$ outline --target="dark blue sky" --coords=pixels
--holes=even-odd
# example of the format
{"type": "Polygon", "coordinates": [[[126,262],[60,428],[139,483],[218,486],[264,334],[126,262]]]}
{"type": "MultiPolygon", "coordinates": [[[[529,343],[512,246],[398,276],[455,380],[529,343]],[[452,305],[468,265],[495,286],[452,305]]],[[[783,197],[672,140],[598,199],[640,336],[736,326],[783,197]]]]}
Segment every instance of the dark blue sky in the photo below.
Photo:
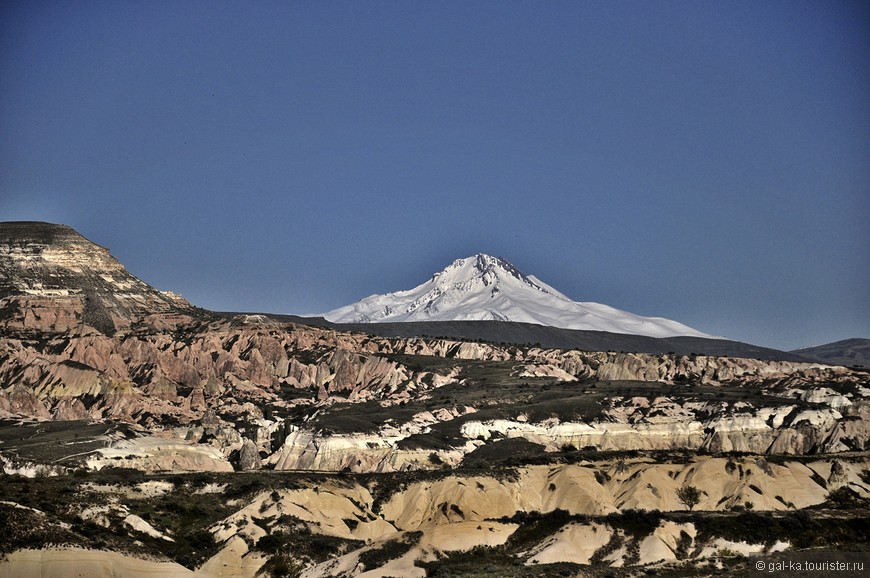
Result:
{"type": "Polygon", "coordinates": [[[374,293],[411,288],[456,258],[483,251],[502,256],[577,300],[601,302],[640,314],[665,316],[713,334],[784,349],[870,334],[870,4],[862,1],[606,2],[49,2],[8,0],[0,4],[0,219],[62,221],[108,248],[135,274],[161,289],[176,290],[198,305],[214,309],[306,313],[326,311],[374,293]]]}

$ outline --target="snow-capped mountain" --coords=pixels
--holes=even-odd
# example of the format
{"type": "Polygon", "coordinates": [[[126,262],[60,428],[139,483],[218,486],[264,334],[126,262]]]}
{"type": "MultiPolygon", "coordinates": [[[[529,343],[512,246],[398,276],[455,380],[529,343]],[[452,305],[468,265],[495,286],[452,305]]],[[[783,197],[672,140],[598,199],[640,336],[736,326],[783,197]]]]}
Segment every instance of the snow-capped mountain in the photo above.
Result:
{"type": "Polygon", "coordinates": [[[690,336],[712,337],[678,322],[662,318],[641,316],[593,302],[576,302],[533,276],[524,274],[505,259],[479,254],[468,258],[459,259],[424,283],[412,289],[381,295],[373,295],[353,304],[323,314],[328,321],[339,323],[363,323],[425,321],[489,320],[521,322],[570,329],[590,330],[658,337],[690,336]]]}

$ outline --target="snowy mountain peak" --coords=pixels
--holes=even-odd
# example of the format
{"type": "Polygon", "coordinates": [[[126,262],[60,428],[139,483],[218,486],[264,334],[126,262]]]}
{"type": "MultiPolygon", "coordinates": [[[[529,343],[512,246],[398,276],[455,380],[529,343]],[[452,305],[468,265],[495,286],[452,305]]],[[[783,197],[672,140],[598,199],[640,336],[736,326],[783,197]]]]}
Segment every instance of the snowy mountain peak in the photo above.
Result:
{"type": "Polygon", "coordinates": [[[326,313],[324,317],[329,321],[343,323],[364,323],[414,321],[487,320],[522,322],[571,329],[593,330],[663,337],[686,335],[705,337],[709,336],[677,322],[662,318],[643,317],[600,304],[575,302],[533,276],[524,274],[506,259],[481,253],[470,257],[456,260],[422,284],[412,289],[381,295],[373,295],[353,304],[326,313]]]}
{"type": "Polygon", "coordinates": [[[513,279],[535,290],[563,297],[560,293],[541,283],[533,277],[528,277],[511,263],[502,257],[495,257],[482,253],[470,257],[456,260],[443,270],[435,274],[431,280],[442,286],[459,285],[458,290],[468,290],[467,283],[478,277],[485,286],[498,285],[501,280],[513,279]]]}
{"type": "Polygon", "coordinates": [[[499,269],[505,271],[518,278],[523,277],[521,273],[508,261],[500,257],[494,257],[483,253],[479,253],[473,256],[463,259],[458,259],[438,274],[442,274],[461,269],[469,265],[481,273],[490,272],[499,269]]]}

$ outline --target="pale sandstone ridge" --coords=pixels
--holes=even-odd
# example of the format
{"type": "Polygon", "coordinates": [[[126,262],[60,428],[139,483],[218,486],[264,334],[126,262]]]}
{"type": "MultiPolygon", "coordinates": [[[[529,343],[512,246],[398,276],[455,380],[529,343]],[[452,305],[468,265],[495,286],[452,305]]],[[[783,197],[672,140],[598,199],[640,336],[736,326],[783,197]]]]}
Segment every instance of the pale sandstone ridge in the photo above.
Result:
{"type": "Polygon", "coordinates": [[[5,560],[0,561],[0,578],[62,578],[77,577],[100,578],[130,577],[145,578],[255,578],[265,561],[259,554],[251,554],[243,540],[234,538],[217,554],[196,571],[173,562],[148,560],[112,551],[73,548],[27,549],[19,550],[8,555],[5,560]]]}
{"type": "MultiPolygon", "coordinates": [[[[372,493],[362,486],[321,484],[315,489],[308,488],[260,495],[246,509],[229,518],[216,529],[218,538],[247,532],[248,539],[265,534],[266,530],[250,520],[277,520],[287,513],[306,523],[311,531],[337,537],[368,537],[369,543],[336,559],[309,567],[302,575],[311,578],[333,576],[426,576],[412,563],[416,560],[436,560],[442,553],[504,543],[519,525],[500,521],[523,513],[544,513],[562,510],[570,514],[601,516],[629,509],[669,512],[686,510],[676,498],[676,489],[688,484],[697,486],[703,494],[697,510],[724,512],[751,502],[755,510],[789,511],[822,503],[831,491],[844,486],[863,496],[870,496],[870,486],[861,478],[868,466],[867,459],[847,462],[827,460],[773,464],[761,458],[698,458],[685,463],[658,463],[645,459],[520,468],[513,477],[447,475],[437,480],[417,482],[401,488],[383,502],[372,502],[372,493]],[[405,554],[375,569],[359,565],[363,553],[389,540],[417,540],[405,554]],[[356,521],[351,531],[344,520],[356,521]],[[322,502],[326,509],[311,509],[322,502]]],[[[769,553],[790,547],[782,542],[770,545],[731,541],[721,538],[701,541],[693,524],[662,520],[651,533],[634,538],[604,522],[568,522],[528,552],[527,564],[565,562],[588,564],[596,556],[605,564],[616,566],[653,564],[688,559],[717,558],[724,549],[745,554],[769,553]]]]}
{"type": "MultiPolygon", "coordinates": [[[[607,516],[630,510],[685,512],[686,508],[676,497],[677,489],[691,484],[702,492],[694,511],[728,513],[739,506],[757,511],[788,512],[824,503],[832,492],[844,487],[865,499],[870,496],[867,474],[870,463],[866,457],[772,462],[760,457],[719,458],[700,456],[677,462],[637,458],[525,467],[493,474],[444,474],[415,482],[397,484],[389,477],[368,478],[328,477],[298,481],[289,488],[265,490],[240,503],[235,511],[209,528],[221,550],[194,571],[170,562],[138,559],[113,552],[76,549],[19,550],[0,562],[0,577],[82,575],[183,576],[255,578],[267,559],[253,548],[263,536],[300,528],[317,535],[356,541],[330,560],[317,564],[298,559],[307,578],[365,576],[425,576],[414,562],[435,560],[447,553],[503,544],[519,529],[524,516],[560,513],[564,521],[522,555],[527,564],[565,562],[588,564],[594,560],[613,567],[717,558],[724,549],[746,554],[766,553],[791,547],[788,543],[754,544],[727,536],[700,537],[692,521],[663,519],[647,533],[629,535],[607,516]],[[366,568],[366,554],[398,540],[409,545],[402,555],[366,568]]],[[[127,492],[142,499],[173,490],[168,482],[145,482],[134,487],[92,486],[88,490],[103,493],[105,505],[78,514],[105,527],[118,520],[133,535],[148,534],[161,541],[172,537],[120,506],[113,495],[127,492]]]]}

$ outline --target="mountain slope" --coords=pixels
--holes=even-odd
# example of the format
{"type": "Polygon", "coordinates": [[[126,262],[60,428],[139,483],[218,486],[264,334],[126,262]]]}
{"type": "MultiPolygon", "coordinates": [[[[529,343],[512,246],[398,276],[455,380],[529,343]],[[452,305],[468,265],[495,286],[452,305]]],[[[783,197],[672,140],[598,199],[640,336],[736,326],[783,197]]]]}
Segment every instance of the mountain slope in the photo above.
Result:
{"type": "Polygon", "coordinates": [[[569,329],[599,331],[657,337],[689,336],[706,338],[711,336],[675,321],[657,317],[645,317],[594,302],[575,302],[533,276],[526,276],[505,259],[479,254],[468,258],[457,260],[426,282],[410,290],[371,296],[353,304],[328,312],[323,316],[329,321],[339,323],[367,323],[429,321],[487,320],[519,322],[569,329]]]}
{"type": "Polygon", "coordinates": [[[859,366],[870,367],[870,339],[853,338],[817,346],[802,348],[791,352],[803,357],[820,361],[825,363],[849,366],[859,366]]]}

